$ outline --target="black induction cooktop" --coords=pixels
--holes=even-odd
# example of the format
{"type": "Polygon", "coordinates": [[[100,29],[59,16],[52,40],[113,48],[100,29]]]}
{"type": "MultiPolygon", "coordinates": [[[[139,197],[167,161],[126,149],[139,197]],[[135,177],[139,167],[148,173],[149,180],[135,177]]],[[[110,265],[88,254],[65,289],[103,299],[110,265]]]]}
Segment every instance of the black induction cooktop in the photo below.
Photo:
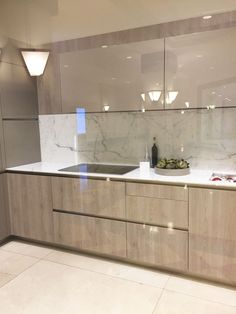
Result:
{"type": "Polygon", "coordinates": [[[71,172],[91,173],[113,174],[116,175],[122,175],[127,173],[138,168],[137,166],[117,165],[96,164],[91,164],[83,163],[84,164],[80,164],[73,166],[61,169],[58,171],[71,172]]]}

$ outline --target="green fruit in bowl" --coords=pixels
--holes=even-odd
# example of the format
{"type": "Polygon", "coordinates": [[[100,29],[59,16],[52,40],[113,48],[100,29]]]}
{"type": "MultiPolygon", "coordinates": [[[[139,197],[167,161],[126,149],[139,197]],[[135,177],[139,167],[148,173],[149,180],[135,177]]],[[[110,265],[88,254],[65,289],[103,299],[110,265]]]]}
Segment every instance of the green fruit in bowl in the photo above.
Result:
{"type": "Polygon", "coordinates": [[[189,168],[189,163],[183,159],[169,159],[163,158],[159,160],[156,167],[162,169],[184,169],[189,168]]]}
{"type": "Polygon", "coordinates": [[[178,164],[176,164],[178,169],[184,169],[189,168],[189,166],[188,162],[182,159],[183,160],[178,160],[177,163],[178,164]]]}
{"type": "Polygon", "coordinates": [[[160,159],[158,162],[156,167],[158,168],[165,169],[167,164],[167,160],[165,159],[160,159]]]}
{"type": "Polygon", "coordinates": [[[176,162],[172,161],[170,162],[168,162],[166,166],[166,169],[176,169],[176,162]]]}

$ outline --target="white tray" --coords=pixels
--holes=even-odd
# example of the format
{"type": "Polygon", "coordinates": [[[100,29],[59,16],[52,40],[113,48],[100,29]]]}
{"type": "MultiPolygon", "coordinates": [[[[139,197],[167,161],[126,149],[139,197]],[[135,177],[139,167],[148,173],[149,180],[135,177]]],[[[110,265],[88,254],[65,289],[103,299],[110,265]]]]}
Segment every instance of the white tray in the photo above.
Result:
{"type": "Polygon", "coordinates": [[[157,168],[156,166],[155,170],[155,174],[156,173],[160,175],[167,176],[181,176],[188,175],[190,172],[190,168],[180,169],[165,169],[157,168]]]}

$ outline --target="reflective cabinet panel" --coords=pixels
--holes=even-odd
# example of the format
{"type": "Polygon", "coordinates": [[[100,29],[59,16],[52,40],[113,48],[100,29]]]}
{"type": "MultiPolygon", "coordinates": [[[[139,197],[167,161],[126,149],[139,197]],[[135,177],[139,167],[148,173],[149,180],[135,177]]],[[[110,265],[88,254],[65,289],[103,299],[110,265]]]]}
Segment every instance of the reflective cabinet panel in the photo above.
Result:
{"type": "Polygon", "coordinates": [[[85,108],[86,112],[115,111],[123,111],[147,109],[163,109],[164,54],[164,39],[159,39],[134,43],[111,46],[103,46],[99,48],[91,49],[62,53],[60,55],[61,88],[62,106],[62,112],[75,112],[77,107],[85,108]]]}
{"type": "Polygon", "coordinates": [[[228,28],[224,29],[186,35],[166,38],[166,64],[165,68],[166,86],[166,109],[183,108],[200,108],[202,107],[211,109],[215,107],[223,107],[234,106],[236,102],[236,64],[235,60],[236,52],[236,44],[235,40],[236,34],[236,28],[228,28]]]}

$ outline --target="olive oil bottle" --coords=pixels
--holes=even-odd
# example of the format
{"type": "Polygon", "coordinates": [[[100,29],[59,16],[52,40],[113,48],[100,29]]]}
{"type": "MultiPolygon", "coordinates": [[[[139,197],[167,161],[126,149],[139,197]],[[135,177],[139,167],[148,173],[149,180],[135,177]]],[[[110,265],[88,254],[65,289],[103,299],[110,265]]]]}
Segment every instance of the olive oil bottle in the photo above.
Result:
{"type": "Polygon", "coordinates": [[[158,149],[156,141],[156,137],[153,137],[153,145],[151,151],[151,167],[153,168],[157,165],[158,159],[158,149]]]}

